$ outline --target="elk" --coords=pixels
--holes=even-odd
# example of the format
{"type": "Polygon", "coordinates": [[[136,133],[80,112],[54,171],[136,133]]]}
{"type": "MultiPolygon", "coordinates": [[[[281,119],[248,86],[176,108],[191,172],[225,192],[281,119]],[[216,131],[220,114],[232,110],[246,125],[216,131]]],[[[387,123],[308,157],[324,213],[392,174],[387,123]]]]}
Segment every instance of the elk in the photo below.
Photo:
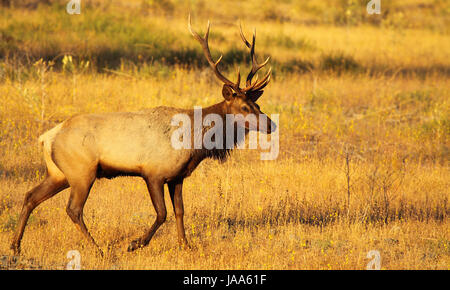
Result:
{"type": "MultiPolygon", "coordinates": [[[[179,246],[189,246],[186,238],[183,219],[184,211],[182,195],[183,180],[190,175],[204,158],[226,159],[231,148],[215,149],[175,149],[171,146],[170,137],[175,128],[171,124],[171,116],[182,113],[188,115],[191,121],[194,116],[194,110],[161,106],[136,112],[120,112],[97,114],[84,114],[73,116],[41,135],[39,141],[43,148],[44,159],[46,166],[46,177],[41,183],[26,193],[17,228],[14,234],[11,247],[15,254],[19,254],[21,241],[27,221],[32,211],[41,203],[67,188],[71,189],[66,211],[68,215],[87,240],[102,254],[101,250],[89,232],[83,220],[83,209],[94,181],[98,178],[112,178],[118,176],[139,176],[145,180],[157,216],[153,224],[143,236],[131,242],[127,251],[133,251],[147,245],[159,227],[165,222],[167,213],[164,198],[164,185],[167,184],[175,215],[179,246]]],[[[188,28],[193,37],[200,43],[207,61],[217,78],[224,83],[222,89],[223,101],[202,109],[204,114],[214,113],[225,119],[226,114],[240,114],[244,116],[251,114],[259,115],[263,114],[256,102],[263,93],[263,89],[270,81],[271,70],[259,81],[253,79],[257,72],[268,63],[269,59],[259,64],[255,55],[255,33],[251,44],[245,37],[240,26],[240,35],[250,52],[252,67],[247,77],[245,87],[240,88],[240,74],[238,69],[236,82],[229,81],[219,70],[218,65],[223,57],[213,62],[208,43],[210,24],[208,20],[206,34],[202,37],[192,29],[189,15],[188,28]]],[[[275,130],[275,125],[267,116],[265,124],[258,120],[256,124],[244,123],[246,131],[255,130],[268,134],[275,130]]]]}

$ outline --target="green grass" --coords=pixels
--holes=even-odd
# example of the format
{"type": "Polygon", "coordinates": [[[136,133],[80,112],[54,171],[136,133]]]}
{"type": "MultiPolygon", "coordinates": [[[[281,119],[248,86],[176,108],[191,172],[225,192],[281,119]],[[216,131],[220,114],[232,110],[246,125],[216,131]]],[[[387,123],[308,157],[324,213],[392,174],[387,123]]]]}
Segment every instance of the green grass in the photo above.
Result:
{"type": "MultiPolygon", "coordinates": [[[[0,75],[10,75],[13,69],[6,67],[21,64],[29,65],[41,58],[47,61],[56,60],[55,68],[59,68],[59,60],[64,54],[69,54],[79,61],[89,61],[94,69],[101,72],[104,68],[117,69],[125,63],[135,67],[156,63],[161,63],[167,65],[206,66],[203,54],[186,29],[188,11],[192,9],[176,1],[131,1],[129,7],[118,1],[112,1],[110,5],[95,1],[87,2],[80,15],[68,15],[65,11],[65,1],[55,1],[25,9],[19,4],[14,8],[0,10],[0,37],[0,75]]],[[[339,1],[330,1],[325,5],[316,0],[305,3],[294,1],[283,1],[274,8],[272,3],[259,9],[272,9],[274,14],[290,7],[287,19],[282,21],[276,17],[263,20],[283,29],[274,33],[262,32],[258,29],[258,50],[261,55],[270,55],[278,74],[282,72],[307,72],[310,68],[328,71],[360,73],[383,73],[394,67],[391,63],[385,62],[377,64],[357,59],[345,49],[324,49],[317,45],[317,41],[305,35],[292,35],[283,27],[297,27],[304,18],[314,18],[318,24],[351,27],[369,25],[383,29],[391,29],[390,19],[403,12],[402,26],[396,27],[400,35],[407,29],[413,29],[418,26],[443,35],[447,35],[449,5],[444,1],[430,1],[425,5],[411,1],[403,6],[398,0],[393,4],[383,3],[382,24],[367,21],[366,16],[364,1],[339,1]],[[273,52],[275,47],[282,52],[289,51],[289,56],[280,57],[273,52]],[[423,23],[425,19],[433,18],[436,26],[429,27],[423,23]],[[419,13],[423,16],[418,19],[407,16],[419,13]],[[302,53],[306,57],[298,58],[297,53],[302,53]],[[356,19],[351,22],[348,18],[356,19]]],[[[213,32],[211,33],[212,51],[214,57],[224,54],[224,67],[234,72],[234,66],[248,61],[247,53],[237,36],[237,32],[223,34],[222,25],[237,30],[237,18],[229,19],[224,15],[219,15],[219,10],[206,15],[213,20],[213,32]]],[[[449,75],[448,65],[430,67],[412,67],[402,68],[404,72],[425,74],[435,71],[449,75]]],[[[200,31],[204,31],[205,15],[199,11],[194,15],[195,27],[200,31]]],[[[191,5],[203,6],[208,11],[214,4],[194,0],[191,5]]],[[[263,19],[259,16],[246,22],[252,26],[263,19]]],[[[240,6],[234,7],[232,3],[226,3],[224,8],[231,12],[240,6]]],[[[242,10],[256,4],[255,0],[241,5],[242,10]]],[[[245,23],[249,15],[240,19],[245,23]]],[[[21,1],[25,3],[36,1],[21,1]]],[[[251,29],[247,30],[249,37],[251,29]]]]}

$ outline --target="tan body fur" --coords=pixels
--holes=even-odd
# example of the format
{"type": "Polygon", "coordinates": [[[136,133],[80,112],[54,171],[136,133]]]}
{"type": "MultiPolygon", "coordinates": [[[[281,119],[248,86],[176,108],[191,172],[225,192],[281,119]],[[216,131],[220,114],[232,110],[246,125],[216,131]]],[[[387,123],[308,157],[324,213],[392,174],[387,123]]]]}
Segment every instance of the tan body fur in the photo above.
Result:
{"type": "Polygon", "coordinates": [[[167,181],[176,176],[192,155],[192,150],[175,150],[171,145],[170,137],[176,127],[170,126],[171,115],[187,111],[173,108],[160,107],[150,110],[136,112],[97,114],[75,116],[54,128],[58,130],[54,139],[51,133],[44,142],[51,143],[52,153],[52,160],[62,172],[66,172],[65,176],[70,180],[70,171],[74,171],[74,166],[79,166],[81,171],[86,171],[87,167],[95,169],[100,177],[113,177],[119,175],[160,176],[167,181]],[[73,160],[77,160],[78,165],[73,164],[73,160]]]}

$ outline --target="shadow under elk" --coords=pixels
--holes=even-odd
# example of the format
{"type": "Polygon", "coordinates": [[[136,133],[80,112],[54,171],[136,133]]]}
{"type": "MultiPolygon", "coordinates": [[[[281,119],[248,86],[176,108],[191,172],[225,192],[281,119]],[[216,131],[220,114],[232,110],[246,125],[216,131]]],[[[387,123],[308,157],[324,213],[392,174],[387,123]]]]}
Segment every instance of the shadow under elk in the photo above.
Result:
{"type": "MultiPolygon", "coordinates": [[[[153,224],[143,236],[131,242],[127,251],[132,251],[147,245],[159,227],[165,222],[167,213],[164,198],[164,184],[168,184],[169,193],[175,213],[178,238],[180,246],[188,246],[185,234],[183,218],[184,213],[182,195],[183,180],[191,174],[202,160],[208,158],[225,159],[232,148],[214,149],[174,149],[171,145],[171,138],[174,128],[171,124],[171,117],[176,114],[186,114],[193,120],[194,110],[166,107],[157,107],[137,112],[123,112],[76,115],[59,124],[39,137],[39,142],[42,146],[47,172],[45,179],[26,194],[11,247],[15,254],[19,254],[21,241],[27,221],[32,211],[41,203],[67,188],[71,189],[66,212],[81,232],[98,250],[102,254],[101,250],[89,232],[83,220],[83,209],[94,181],[98,178],[112,178],[118,176],[140,176],[145,180],[157,217],[153,224]]],[[[201,45],[206,59],[217,78],[224,83],[222,91],[223,101],[202,109],[203,114],[216,114],[224,120],[227,114],[239,114],[245,116],[252,114],[266,117],[266,123],[257,118],[252,125],[250,121],[244,123],[245,133],[254,130],[268,134],[275,130],[275,124],[262,112],[256,102],[263,93],[263,89],[270,81],[270,71],[259,81],[253,79],[257,72],[268,63],[269,58],[264,62],[259,64],[255,55],[255,33],[251,44],[245,37],[240,26],[240,34],[250,53],[252,67],[247,77],[245,87],[240,88],[240,72],[235,83],[227,79],[217,68],[222,57],[213,62],[208,43],[210,22],[203,38],[191,28],[191,21],[189,16],[188,29],[193,36],[201,45]]]]}

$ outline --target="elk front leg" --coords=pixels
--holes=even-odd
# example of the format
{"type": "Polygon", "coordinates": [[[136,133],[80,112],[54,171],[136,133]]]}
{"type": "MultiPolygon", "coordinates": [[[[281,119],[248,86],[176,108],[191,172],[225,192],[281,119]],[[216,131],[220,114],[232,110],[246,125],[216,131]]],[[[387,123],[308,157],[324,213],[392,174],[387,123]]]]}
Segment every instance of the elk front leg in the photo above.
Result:
{"type": "Polygon", "coordinates": [[[89,232],[84,222],[83,215],[83,210],[84,206],[89,194],[93,181],[90,184],[86,183],[78,183],[71,185],[71,191],[68,204],[66,210],[67,213],[76,226],[90,243],[92,243],[96,248],[101,256],[104,256],[102,251],[89,232]]]}
{"type": "Polygon", "coordinates": [[[177,229],[178,236],[178,240],[181,247],[189,247],[185,234],[184,224],[183,219],[184,213],[184,209],[182,197],[182,193],[183,179],[172,181],[168,183],[168,187],[173,207],[175,213],[177,229]]]}
{"type": "Polygon", "coordinates": [[[165,222],[167,214],[166,209],[164,198],[164,182],[160,180],[153,180],[149,178],[144,178],[146,182],[149,193],[154,207],[157,215],[155,222],[152,226],[142,237],[132,241],[128,248],[129,253],[130,252],[147,245],[159,227],[165,222]]]}

